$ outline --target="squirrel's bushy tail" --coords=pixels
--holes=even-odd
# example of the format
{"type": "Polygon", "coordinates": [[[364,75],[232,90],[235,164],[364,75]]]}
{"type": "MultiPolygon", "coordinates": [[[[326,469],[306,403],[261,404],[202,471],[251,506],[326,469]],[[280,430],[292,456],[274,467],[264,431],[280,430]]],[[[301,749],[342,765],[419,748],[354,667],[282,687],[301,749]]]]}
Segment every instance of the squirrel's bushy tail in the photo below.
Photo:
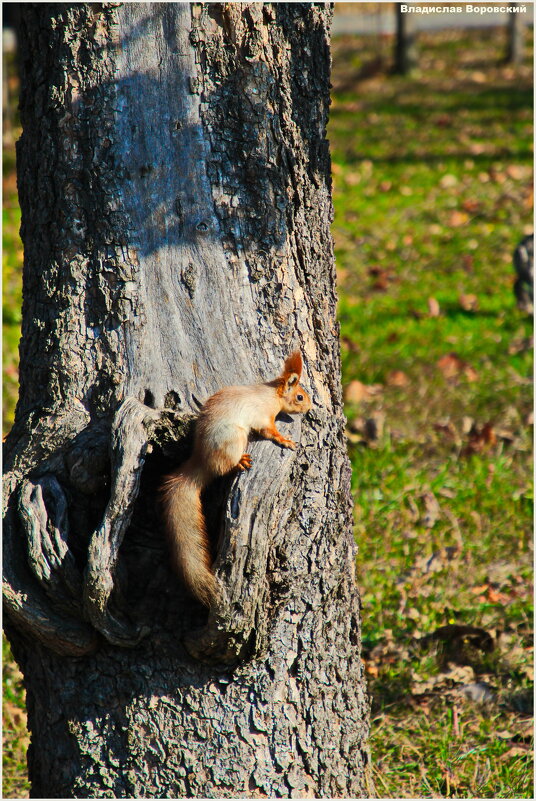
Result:
{"type": "Polygon", "coordinates": [[[217,582],[212,572],[208,541],[200,496],[205,483],[203,473],[189,460],[176,471],[166,477],[161,489],[161,502],[163,515],[174,565],[193,595],[209,608],[218,596],[217,582]]]}

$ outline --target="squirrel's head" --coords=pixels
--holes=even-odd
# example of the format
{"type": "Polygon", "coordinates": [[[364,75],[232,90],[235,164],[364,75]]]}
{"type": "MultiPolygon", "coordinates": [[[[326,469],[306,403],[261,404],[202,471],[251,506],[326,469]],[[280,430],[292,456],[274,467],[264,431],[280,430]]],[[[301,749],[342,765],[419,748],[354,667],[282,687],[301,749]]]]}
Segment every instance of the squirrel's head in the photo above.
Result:
{"type": "Polygon", "coordinates": [[[277,391],[281,401],[281,411],[292,414],[305,413],[311,408],[311,401],[309,395],[299,383],[300,378],[303,366],[301,354],[297,350],[287,358],[285,362],[283,371],[281,375],[277,380],[278,387],[277,391]]]}

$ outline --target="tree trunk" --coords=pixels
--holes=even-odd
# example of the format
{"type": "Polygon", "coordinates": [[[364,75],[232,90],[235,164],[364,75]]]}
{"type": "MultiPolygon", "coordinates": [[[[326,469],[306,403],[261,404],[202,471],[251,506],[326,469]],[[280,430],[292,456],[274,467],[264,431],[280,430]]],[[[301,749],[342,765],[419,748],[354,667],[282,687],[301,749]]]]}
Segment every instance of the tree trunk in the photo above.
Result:
{"type": "Polygon", "coordinates": [[[414,14],[402,12],[402,3],[396,3],[396,31],[394,61],[394,72],[398,74],[405,75],[417,66],[418,60],[416,40],[416,34],[414,14]]]}
{"type": "Polygon", "coordinates": [[[25,676],[30,731],[29,766],[33,797],[361,797],[371,795],[366,744],[368,708],[360,652],[359,609],[354,577],[349,465],[345,449],[335,304],[328,145],[325,136],[329,99],[329,7],[321,4],[23,4],[21,39],[23,133],[17,152],[25,259],[20,400],[6,449],[4,583],[8,635],[25,676]],[[296,454],[264,441],[252,443],[253,471],[218,483],[205,493],[204,505],[213,539],[216,572],[225,591],[220,607],[207,612],[190,598],[170,570],[156,502],[160,478],[188,455],[192,417],[205,399],[223,385],[269,380],[278,374],[284,357],[299,347],[314,407],[304,420],[283,421],[280,429],[300,443],[296,454]]]}
{"type": "Polygon", "coordinates": [[[512,64],[518,64],[522,61],[523,53],[523,40],[524,28],[522,16],[519,12],[519,3],[509,3],[509,8],[512,9],[507,18],[507,43],[505,61],[512,64]]]}

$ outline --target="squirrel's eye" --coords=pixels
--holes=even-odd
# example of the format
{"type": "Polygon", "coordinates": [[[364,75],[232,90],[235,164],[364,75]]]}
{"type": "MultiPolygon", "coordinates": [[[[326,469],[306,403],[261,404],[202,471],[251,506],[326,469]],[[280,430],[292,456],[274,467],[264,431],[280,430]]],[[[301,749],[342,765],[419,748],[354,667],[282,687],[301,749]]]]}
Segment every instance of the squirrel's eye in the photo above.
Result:
{"type": "Polygon", "coordinates": [[[302,394],[298,394],[297,396],[297,400],[300,401],[302,401],[304,398],[302,394]]]}

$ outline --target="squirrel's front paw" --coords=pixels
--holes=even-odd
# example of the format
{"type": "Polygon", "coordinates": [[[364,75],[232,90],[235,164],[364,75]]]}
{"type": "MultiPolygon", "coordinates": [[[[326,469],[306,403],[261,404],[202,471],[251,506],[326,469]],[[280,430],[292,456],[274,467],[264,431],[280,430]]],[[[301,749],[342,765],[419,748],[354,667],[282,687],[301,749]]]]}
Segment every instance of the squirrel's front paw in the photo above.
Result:
{"type": "Polygon", "coordinates": [[[289,449],[296,450],[297,446],[295,442],[289,439],[281,439],[280,444],[284,447],[289,449]]]}
{"type": "Polygon", "coordinates": [[[237,465],[238,468],[242,471],[251,469],[252,464],[252,460],[250,454],[243,454],[237,465]]]}

